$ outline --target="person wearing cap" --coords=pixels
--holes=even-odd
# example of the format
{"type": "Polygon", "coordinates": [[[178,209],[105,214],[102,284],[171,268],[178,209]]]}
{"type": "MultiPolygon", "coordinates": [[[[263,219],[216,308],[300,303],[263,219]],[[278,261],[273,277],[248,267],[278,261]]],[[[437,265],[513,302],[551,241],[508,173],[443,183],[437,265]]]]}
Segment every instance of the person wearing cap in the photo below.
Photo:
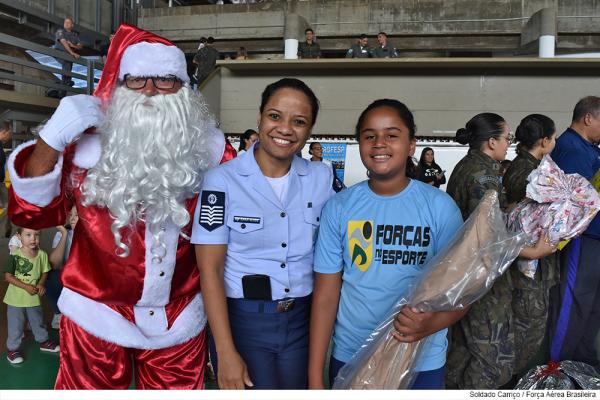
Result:
{"type": "Polygon", "coordinates": [[[60,323],[60,364],[55,389],[128,389],[134,375],[136,387],[142,389],[202,389],[206,349],[205,324],[206,320],[193,248],[190,244],[191,222],[203,171],[228,158],[232,149],[226,149],[225,137],[216,127],[203,98],[190,89],[185,54],[166,39],[123,23],[113,38],[102,77],[93,96],[80,95],[63,98],[51,119],[40,129],[38,140],[27,142],[16,148],[9,159],[12,186],[9,213],[18,225],[34,229],[62,225],[74,204],[80,218],[73,236],[70,256],[63,268],[61,279],[64,286],[58,304],[63,316],[60,323]]]}
{"type": "Polygon", "coordinates": [[[372,53],[368,46],[368,38],[366,34],[361,34],[356,44],[352,45],[346,54],[346,58],[372,58],[372,53]]]}

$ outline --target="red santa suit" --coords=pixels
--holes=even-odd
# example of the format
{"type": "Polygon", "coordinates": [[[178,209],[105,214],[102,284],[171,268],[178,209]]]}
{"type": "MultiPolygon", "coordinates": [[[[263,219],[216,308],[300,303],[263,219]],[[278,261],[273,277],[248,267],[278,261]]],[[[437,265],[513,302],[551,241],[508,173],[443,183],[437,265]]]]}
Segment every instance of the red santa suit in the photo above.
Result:
{"type": "MultiPolygon", "coordinates": [[[[193,246],[189,242],[192,222],[181,230],[169,219],[161,227],[166,253],[160,260],[152,253],[153,237],[143,222],[137,221],[133,229],[121,229],[122,236],[129,249],[128,257],[118,256],[111,227],[113,219],[106,208],[82,205],[81,185],[89,170],[99,161],[101,153],[100,135],[84,135],[74,144],[67,147],[52,171],[45,175],[32,178],[24,178],[25,166],[34,148],[34,142],[23,143],[12,154],[8,163],[12,183],[9,212],[15,224],[34,229],[48,228],[63,224],[70,209],[75,204],[80,219],[75,228],[70,256],[63,269],[61,278],[64,286],[58,305],[63,315],[61,326],[61,361],[56,387],[60,389],[105,388],[128,388],[132,378],[131,360],[134,359],[137,388],[201,388],[204,366],[206,317],[200,292],[200,284],[193,246]]],[[[222,133],[211,135],[211,166],[234,156],[222,133]]],[[[197,199],[195,195],[186,200],[186,207],[192,219],[197,199]]]]}

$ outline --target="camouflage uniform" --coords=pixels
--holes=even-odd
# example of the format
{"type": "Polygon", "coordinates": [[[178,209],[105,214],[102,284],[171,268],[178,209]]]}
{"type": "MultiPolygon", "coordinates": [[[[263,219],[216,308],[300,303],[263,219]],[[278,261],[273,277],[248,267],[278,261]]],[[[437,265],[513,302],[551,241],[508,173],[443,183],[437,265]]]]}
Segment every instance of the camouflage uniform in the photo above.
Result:
{"type": "MultiPolygon", "coordinates": [[[[447,193],[454,199],[461,211],[464,220],[466,220],[475,209],[486,191],[492,189],[501,192],[500,164],[484,153],[478,150],[471,149],[465,157],[457,164],[452,173],[447,186],[447,193]]],[[[505,201],[501,198],[501,204],[505,201]]]]}
{"type": "MultiPolygon", "coordinates": [[[[514,287],[512,305],[514,320],[515,341],[516,347],[515,373],[519,373],[528,366],[529,362],[540,348],[546,330],[549,301],[549,289],[558,282],[558,255],[554,254],[540,260],[534,279],[527,277],[519,271],[516,263],[511,266],[511,276],[514,287]]],[[[505,189],[508,203],[517,203],[525,198],[528,175],[541,163],[527,151],[522,151],[514,160],[508,169],[503,179],[503,185],[505,189]]]]}
{"type": "MultiPolygon", "coordinates": [[[[449,349],[446,368],[446,386],[450,388],[471,389],[496,389],[507,383],[512,378],[515,358],[515,341],[512,310],[510,306],[512,298],[512,286],[510,274],[504,274],[495,283],[491,290],[481,299],[471,306],[467,314],[449,330],[449,349]]],[[[492,189],[501,193],[500,164],[479,150],[470,149],[468,153],[456,166],[449,180],[447,192],[457,203],[465,220],[474,211],[486,190],[492,189]]]]}

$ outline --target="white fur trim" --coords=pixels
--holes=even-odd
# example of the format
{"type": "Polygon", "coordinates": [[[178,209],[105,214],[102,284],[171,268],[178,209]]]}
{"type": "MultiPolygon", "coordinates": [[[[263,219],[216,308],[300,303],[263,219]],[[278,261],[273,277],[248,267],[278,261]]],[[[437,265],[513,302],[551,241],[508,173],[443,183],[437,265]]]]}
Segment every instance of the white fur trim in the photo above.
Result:
{"type": "Polygon", "coordinates": [[[101,139],[99,134],[83,134],[77,142],[73,162],[78,168],[89,169],[95,166],[100,159],[101,155],[101,139]]]}
{"type": "Polygon", "coordinates": [[[142,333],[147,336],[154,336],[166,334],[168,331],[168,321],[164,307],[144,307],[134,306],[134,316],[136,324],[142,333]]]}
{"type": "Polygon", "coordinates": [[[19,145],[11,154],[7,163],[9,171],[12,186],[16,194],[22,199],[33,205],[40,207],[44,207],[50,204],[61,192],[60,184],[62,175],[63,157],[61,154],[53,170],[44,175],[36,177],[22,177],[18,175],[15,169],[14,163],[21,151],[28,147],[35,145],[38,140],[32,140],[19,145]]]}
{"type": "Polygon", "coordinates": [[[126,49],[122,57],[119,70],[119,80],[123,79],[125,75],[129,74],[133,76],[147,77],[173,75],[185,82],[189,82],[189,78],[187,72],[187,65],[184,53],[179,48],[159,43],[140,42],[130,46],[126,49]]]}
{"type": "Polygon", "coordinates": [[[209,139],[210,153],[210,158],[209,162],[210,164],[210,168],[218,166],[224,154],[226,142],[225,141],[225,135],[220,129],[215,126],[212,130],[211,135],[209,139]]]}
{"type": "Polygon", "coordinates": [[[162,326],[166,319],[163,307],[145,308],[134,312],[136,319],[136,324],[130,322],[121,315],[106,305],[83,296],[65,287],[62,291],[58,304],[61,312],[90,334],[107,341],[125,347],[140,349],[160,349],[177,345],[185,342],[197,336],[204,328],[206,320],[202,298],[199,293],[179,315],[169,330],[153,329],[144,331],[139,327],[138,314],[143,311],[148,312],[148,319],[156,315],[158,325],[162,326]],[[154,312],[153,316],[149,315],[150,310],[154,312]]]}
{"type": "Polygon", "coordinates": [[[147,225],[145,235],[145,275],[142,296],[136,305],[139,306],[163,306],[168,304],[170,294],[172,277],[174,273],[176,254],[180,230],[169,218],[164,225],[164,244],[166,247],[166,254],[160,262],[156,259],[152,252],[153,237],[147,225]]]}

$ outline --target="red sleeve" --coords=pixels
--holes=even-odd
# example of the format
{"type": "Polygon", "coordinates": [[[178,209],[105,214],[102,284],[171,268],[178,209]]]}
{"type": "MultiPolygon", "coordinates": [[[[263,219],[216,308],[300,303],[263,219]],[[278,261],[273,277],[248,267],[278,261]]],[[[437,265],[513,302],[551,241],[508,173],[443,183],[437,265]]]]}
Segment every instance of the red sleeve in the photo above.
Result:
{"type": "Polygon", "coordinates": [[[237,156],[237,152],[236,151],[227,138],[225,138],[225,147],[222,159],[221,158],[220,164],[222,164],[226,162],[231,160],[237,156]]]}
{"type": "MultiPolygon", "coordinates": [[[[8,214],[13,224],[22,227],[26,227],[32,229],[41,229],[53,227],[64,224],[73,202],[66,197],[65,183],[68,171],[71,169],[74,146],[70,146],[64,153],[64,158],[61,182],[61,191],[60,195],[53,199],[51,203],[43,207],[32,204],[21,198],[16,194],[12,186],[9,188],[9,195],[8,214]]],[[[35,146],[29,146],[21,151],[16,158],[14,162],[15,170],[19,176],[24,176],[26,164],[32,153],[35,146]]]]}

